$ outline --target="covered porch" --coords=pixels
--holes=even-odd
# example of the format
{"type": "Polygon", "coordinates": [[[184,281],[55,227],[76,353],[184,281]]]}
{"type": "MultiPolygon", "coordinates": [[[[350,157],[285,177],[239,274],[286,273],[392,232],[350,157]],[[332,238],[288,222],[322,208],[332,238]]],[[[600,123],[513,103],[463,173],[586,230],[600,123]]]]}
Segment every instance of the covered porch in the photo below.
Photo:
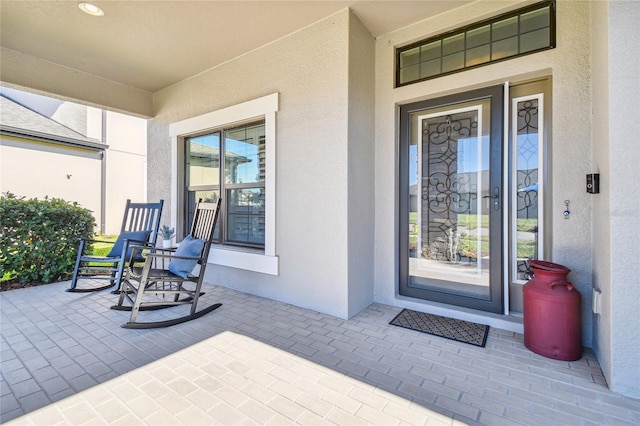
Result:
{"type": "MultiPolygon", "coordinates": [[[[264,247],[224,246],[210,257],[207,281],[228,288],[211,291],[224,305],[218,314],[176,330],[188,330],[185,346],[241,332],[248,340],[270,336],[265,341],[339,372],[358,376],[359,383],[378,384],[377,378],[397,375],[390,384],[381,379],[380,388],[455,420],[486,423],[544,423],[638,423],[636,401],[620,399],[606,389],[640,398],[638,309],[640,265],[635,254],[640,227],[637,197],[629,197],[630,183],[638,181],[640,150],[631,135],[639,133],[635,103],[638,98],[638,2],[556,0],[555,48],[402,86],[396,84],[397,49],[534,4],[537,0],[499,2],[481,0],[465,2],[368,2],[165,2],[166,9],[145,7],[148,2],[105,2],[105,19],[82,15],[75,2],[39,2],[35,16],[29,2],[2,2],[1,84],[147,118],[146,199],[165,199],[166,223],[184,228],[190,202],[184,142],[212,131],[227,131],[239,124],[265,123],[264,247]],[[409,187],[398,183],[411,172],[400,167],[399,107],[498,85],[515,87],[542,80],[551,82],[550,93],[530,93],[549,101],[548,137],[541,150],[548,175],[546,248],[537,257],[565,265],[573,271],[570,278],[582,295],[581,317],[583,345],[594,352],[579,362],[559,365],[528,353],[520,342],[521,311],[510,303],[522,292],[510,286],[506,261],[495,274],[505,313],[469,312],[469,307],[401,294],[400,265],[406,264],[401,196],[409,187]],[[402,307],[493,325],[486,351],[438,342],[386,325],[402,307]],[[345,349],[308,324],[303,311],[357,342],[345,349]],[[585,191],[585,174],[601,174],[600,195],[585,191]],[[229,8],[242,19],[226,19],[220,5],[229,8]],[[246,43],[237,51],[225,50],[232,40],[246,43]],[[412,361],[418,344],[422,369],[412,361]],[[370,324],[379,308],[389,314],[370,324]],[[571,217],[566,219],[563,201],[570,201],[571,217]],[[363,339],[351,334],[365,335],[370,326],[377,332],[363,339]],[[282,15],[268,19],[266,7],[282,15]],[[252,24],[262,16],[263,31],[252,24]],[[186,30],[203,28],[213,32],[195,33],[186,30]],[[316,350],[305,354],[299,345],[316,350]],[[229,294],[243,303],[225,300],[229,294]]],[[[56,376],[39,379],[59,384],[58,400],[138,367],[131,359],[150,364],[155,342],[183,341],[182,332],[124,333],[117,326],[124,320],[110,311],[101,294],[77,304],[61,288],[50,294],[43,288],[2,295],[3,328],[13,325],[28,357],[37,355],[36,341],[54,349],[33,363],[51,367],[58,349],[65,363],[85,355],[91,361],[52,367],[56,376]],[[134,336],[146,351],[108,363],[91,358],[121,343],[128,350],[134,336]],[[31,325],[46,307],[34,309],[33,298],[43,304],[59,303],[61,307],[40,318],[45,331],[31,325]],[[32,300],[12,313],[14,293],[32,300]],[[77,366],[95,364],[105,371],[91,373],[77,366]],[[58,373],[74,369],[73,381],[60,378],[58,373]],[[32,330],[37,337],[33,343],[21,334],[32,330]],[[95,329],[105,337],[90,338],[95,329]]],[[[21,413],[19,401],[36,401],[34,409],[51,401],[22,361],[14,361],[15,343],[6,337],[9,355],[2,360],[18,366],[10,376],[26,390],[13,400],[3,392],[3,413],[21,413]]],[[[492,259],[507,259],[508,240],[496,238],[503,251],[492,259]]],[[[508,228],[505,206],[503,222],[493,230],[508,228]]],[[[499,166],[508,172],[513,165],[506,160],[499,166]]],[[[502,173],[504,188],[508,196],[507,173],[502,173]]],[[[224,200],[236,189],[222,189],[224,200]]],[[[372,408],[384,413],[385,403],[372,408]]]]}
{"type": "Polygon", "coordinates": [[[15,424],[399,424],[584,424],[638,424],[640,420],[640,401],[610,392],[593,352],[588,349],[578,362],[555,361],[532,353],[524,347],[522,334],[491,328],[485,348],[477,347],[387,324],[401,309],[376,302],[347,320],[207,283],[203,303],[223,302],[222,308],[200,319],[166,329],[130,330],[120,328],[128,313],[109,310],[116,297],[108,291],[83,295],[65,292],[68,281],[43,286],[0,292],[1,318],[2,423],[15,424]]]}

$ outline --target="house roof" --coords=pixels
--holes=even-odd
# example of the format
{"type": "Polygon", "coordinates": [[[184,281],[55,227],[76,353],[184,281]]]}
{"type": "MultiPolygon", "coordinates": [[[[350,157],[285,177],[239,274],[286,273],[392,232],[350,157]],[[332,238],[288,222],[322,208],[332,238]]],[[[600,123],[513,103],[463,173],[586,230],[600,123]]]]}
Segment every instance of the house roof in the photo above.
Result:
{"type": "MultiPolygon", "coordinates": [[[[219,158],[219,150],[220,149],[203,144],[191,142],[190,146],[190,156],[200,158],[210,159],[213,158],[219,158]]],[[[235,153],[230,151],[226,151],[225,158],[227,160],[232,160],[238,164],[251,162],[252,160],[244,156],[235,153]]]]}
{"type": "Polygon", "coordinates": [[[23,106],[0,94],[0,133],[32,139],[98,150],[105,150],[108,146],[99,140],[87,137],[51,119],[23,106]]]}

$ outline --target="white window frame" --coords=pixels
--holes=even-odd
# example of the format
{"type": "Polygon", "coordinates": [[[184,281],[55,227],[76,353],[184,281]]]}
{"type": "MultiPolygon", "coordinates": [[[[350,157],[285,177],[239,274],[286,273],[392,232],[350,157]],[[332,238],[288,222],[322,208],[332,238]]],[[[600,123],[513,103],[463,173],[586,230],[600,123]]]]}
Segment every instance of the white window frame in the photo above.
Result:
{"type": "Polygon", "coordinates": [[[279,275],[279,258],[276,254],[275,238],[276,234],[276,193],[275,189],[276,175],[276,115],[279,103],[279,93],[274,93],[269,95],[208,113],[170,124],[169,129],[171,141],[171,185],[172,189],[171,198],[172,206],[177,206],[172,209],[172,222],[174,226],[177,221],[178,191],[178,147],[180,140],[186,137],[222,127],[226,127],[236,123],[256,119],[264,119],[265,125],[265,151],[266,155],[265,170],[265,236],[264,253],[258,253],[252,249],[237,247],[220,247],[215,245],[211,247],[208,262],[213,264],[241,269],[273,275],[279,275]]]}

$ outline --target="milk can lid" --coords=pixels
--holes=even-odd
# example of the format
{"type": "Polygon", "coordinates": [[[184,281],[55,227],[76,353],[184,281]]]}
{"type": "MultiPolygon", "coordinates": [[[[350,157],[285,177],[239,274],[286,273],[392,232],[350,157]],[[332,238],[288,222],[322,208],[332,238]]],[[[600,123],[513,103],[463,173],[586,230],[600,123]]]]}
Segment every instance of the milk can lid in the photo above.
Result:
{"type": "Polygon", "coordinates": [[[542,260],[529,260],[528,262],[530,266],[534,269],[556,273],[561,273],[568,274],[570,271],[570,269],[562,265],[542,260]]]}

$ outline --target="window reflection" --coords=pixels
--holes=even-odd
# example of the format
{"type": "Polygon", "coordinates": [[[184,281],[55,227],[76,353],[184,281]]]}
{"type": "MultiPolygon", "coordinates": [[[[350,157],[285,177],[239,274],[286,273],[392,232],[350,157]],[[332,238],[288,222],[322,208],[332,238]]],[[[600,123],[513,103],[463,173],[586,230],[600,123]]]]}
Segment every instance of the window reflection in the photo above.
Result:
{"type": "Polygon", "coordinates": [[[186,197],[184,235],[188,234],[197,201],[214,202],[222,196],[222,206],[214,234],[214,240],[219,243],[263,247],[265,242],[265,203],[266,153],[265,124],[263,122],[214,132],[185,139],[185,175],[186,197]]]}
{"type": "Polygon", "coordinates": [[[187,186],[206,185],[219,185],[220,153],[220,135],[216,133],[187,139],[187,151],[186,155],[188,174],[187,186]]]}
{"type": "Polygon", "coordinates": [[[264,125],[255,126],[232,130],[225,133],[225,181],[228,183],[242,183],[263,182],[265,178],[265,142],[264,125]]]}
{"type": "Polygon", "coordinates": [[[227,216],[229,222],[228,239],[231,241],[255,244],[264,244],[265,234],[265,199],[264,188],[254,188],[250,189],[239,189],[227,191],[229,195],[228,212],[227,216]]]}

